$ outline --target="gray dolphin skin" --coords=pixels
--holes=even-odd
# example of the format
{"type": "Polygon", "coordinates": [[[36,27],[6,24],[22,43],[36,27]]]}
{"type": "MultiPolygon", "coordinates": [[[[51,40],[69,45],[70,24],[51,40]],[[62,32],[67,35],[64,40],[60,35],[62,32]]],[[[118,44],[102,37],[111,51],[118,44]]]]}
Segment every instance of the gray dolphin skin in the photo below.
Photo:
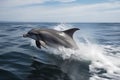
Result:
{"type": "Polygon", "coordinates": [[[36,46],[39,48],[43,47],[46,48],[46,45],[50,47],[57,48],[60,46],[62,46],[66,48],[78,49],[76,48],[78,48],[74,40],[73,39],[73,33],[78,30],[81,30],[78,28],[72,28],[64,31],[60,31],[52,29],[34,29],[30,30],[27,34],[23,34],[23,37],[30,38],[34,39],[36,43],[36,46]]]}

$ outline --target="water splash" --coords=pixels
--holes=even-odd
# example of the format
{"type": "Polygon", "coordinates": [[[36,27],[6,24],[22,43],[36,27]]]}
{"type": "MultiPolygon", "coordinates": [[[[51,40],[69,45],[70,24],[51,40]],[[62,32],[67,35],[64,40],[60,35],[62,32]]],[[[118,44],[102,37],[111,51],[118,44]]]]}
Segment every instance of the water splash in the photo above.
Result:
{"type": "MultiPolygon", "coordinates": [[[[77,32],[74,37],[75,40],[79,48],[78,50],[74,50],[63,48],[65,47],[60,47],[57,49],[50,48],[46,50],[46,49],[43,48],[42,50],[43,50],[50,53],[51,54],[58,55],[64,59],[62,60],[71,59],[69,60],[84,61],[90,61],[91,63],[92,64],[88,65],[89,67],[89,71],[91,74],[90,80],[108,80],[110,79],[117,80],[119,76],[120,79],[120,59],[117,55],[117,58],[114,54],[114,56],[109,55],[109,54],[106,49],[106,47],[110,49],[117,51],[111,47],[107,47],[108,46],[103,45],[99,45],[95,43],[94,43],[93,39],[94,41],[94,36],[91,36],[90,32],[88,36],[88,33],[87,35],[83,33],[79,32],[77,32]]],[[[67,72],[71,75],[73,80],[76,80],[80,78],[78,78],[76,78],[76,74],[77,76],[78,77],[79,75],[78,71],[77,73],[78,67],[75,63],[74,69],[76,68],[76,70],[74,70],[74,73],[73,75],[73,70],[69,69],[69,73],[67,69],[66,73],[67,72]]],[[[64,30],[74,27],[74,26],[67,24],[61,24],[57,26],[54,26],[54,29],[59,30],[64,30]]],[[[64,63],[61,68],[65,71],[66,68],[65,67],[69,64],[64,63]]],[[[71,66],[71,64],[68,65],[71,66]]],[[[33,42],[32,45],[34,44],[33,42]]],[[[118,50],[120,50],[119,48],[118,50]]]]}

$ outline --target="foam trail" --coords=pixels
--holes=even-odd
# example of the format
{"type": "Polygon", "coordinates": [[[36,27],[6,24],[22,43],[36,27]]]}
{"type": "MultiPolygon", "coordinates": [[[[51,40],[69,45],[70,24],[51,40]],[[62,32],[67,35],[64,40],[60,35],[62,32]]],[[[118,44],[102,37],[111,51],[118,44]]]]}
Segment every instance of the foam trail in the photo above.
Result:
{"type": "MultiPolygon", "coordinates": [[[[92,63],[89,66],[89,72],[93,75],[90,78],[90,80],[107,80],[109,79],[105,78],[108,77],[114,80],[117,80],[116,77],[118,78],[119,77],[120,79],[120,54],[118,58],[114,56],[114,57],[110,55],[108,55],[106,50],[104,49],[107,47],[93,43],[95,41],[91,42],[93,41],[90,41],[94,39],[90,39],[88,38],[93,38],[93,36],[89,35],[84,35],[84,32],[83,34],[79,32],[78,32],[76,33],[74,38],[78,45],[79,49],[77,50],[75,50],[67,49],[63,47],[59,47],[58,49],[49,48],[46,50],[47,49],[42,49],[44,50],[51,53],[52,54],[61,56],[62,58],[66,60],[67,59],[75,60],[80,61],[89,61],[92,63]],[[84,42],[80,42],[82,38],[83,41],[84,39],[84,42]],[[106,71],[104,72],[102,73],[102,71],[106,71]],[[98,73],[100,73],[101,71],[101,74],[98,73]],[[105,77],[103,76],[107,76],[105,77]]],[[[61,24],[59,25],[54,27],[54,29],[59,30],[64,30],[74,27],[74,26],[66,24],[61,24]]],[[[74,72],[75,75],[77,75],[77,71],[76,73],[74,72]]],[[[76,80],[75,76],[73,79],[74,80],[76,80]]],[[[72,72],[72,77],[74,76],[72,72]]],[[[120,49],[118,49],[119,50],[120,52],[120,49]]],[[[32,44],[34,44],[33,42],[32,44]]],[[[109,48],[111,48],[110,46],[109,48]]]]}
{"type": "MultiPolygon", "coordinates": [[[[99,69],[103,69],[107,72],[102,76],[106,76],[105,75],[110,77],[111,78],[116,79],[116,75],[118,77],[120,77],[120,58],[115,57],[107,55],[105,55],[106,52],[103,46],[95,44],[96,43],[91,43],[89,39],[86,38],[91,37],[93,37],[88,35],[86,36],[87,35],[82,35],[86,43],[83,43],[79,42],[79,36],[78,34],[75,38],[75,40],[76,40],[79,47],[79,50],[70,52],[69,53],[71,53],[72,57],[71,55],[70,58],[80,60],[90,60],[91,62],[91,64],[89,66],[90,72],[94,75],[89,79],[94,80],[99,80],[97,79],[101,80],[99,79],[105,80],[105,78],[101,77],[96,73],[99,73],[100,72],[99,69]]],[[[63,24],[58,26],[54,29],[62,30],[60,29],[64,30],[62,29],[68,29],[68,27],[65,27],[70,25],[65,25],[63,24]]],[[[66,50],[66,52],[70,51],[68,50],[66,50]]],[[[68,53],[64,53],[67,54],[68,54],[68,53]]],[[[120,50],[119,48],[118,50],[120,50]]]]}

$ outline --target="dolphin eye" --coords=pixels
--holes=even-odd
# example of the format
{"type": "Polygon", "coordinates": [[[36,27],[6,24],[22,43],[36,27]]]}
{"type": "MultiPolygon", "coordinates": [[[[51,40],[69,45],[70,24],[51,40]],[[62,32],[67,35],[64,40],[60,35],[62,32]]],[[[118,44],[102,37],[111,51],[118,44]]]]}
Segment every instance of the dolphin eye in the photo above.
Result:
{"type": "Polygon", "coordinates": [[[32,35],[34,33],[28,32],[29,35],[32,35]]]}

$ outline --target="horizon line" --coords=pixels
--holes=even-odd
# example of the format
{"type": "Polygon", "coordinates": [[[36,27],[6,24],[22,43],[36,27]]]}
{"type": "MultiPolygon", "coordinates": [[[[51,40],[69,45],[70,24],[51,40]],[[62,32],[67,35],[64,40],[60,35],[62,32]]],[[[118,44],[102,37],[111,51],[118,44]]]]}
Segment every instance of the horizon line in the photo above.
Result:
{"type": "Polygon", "coordinates": [[[0,23],[120,23],[120,22],[106,22],[108,21],[104,22],[59,22],[55,21],[57,22],[51,21],[0,21],[0,23]]]}

